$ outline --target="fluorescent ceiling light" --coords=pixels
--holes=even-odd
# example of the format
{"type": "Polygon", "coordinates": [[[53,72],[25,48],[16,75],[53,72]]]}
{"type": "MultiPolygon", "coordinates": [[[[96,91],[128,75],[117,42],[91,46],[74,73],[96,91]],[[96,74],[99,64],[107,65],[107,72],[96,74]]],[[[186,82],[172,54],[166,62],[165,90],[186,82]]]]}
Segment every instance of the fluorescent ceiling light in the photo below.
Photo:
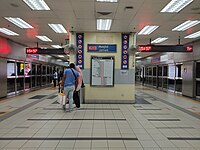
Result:
{"type": "Polygon", "coordinates": [[[118,0],[95,0],[98,2],[118,2],[118,0]]]}
{"type": "Polygon", "coordinates": [[[59,45],[51,45],[52,47],[57,48],[63,48],[59,45]]]}
{"type": "Polygon", "coordinates": [[[185,37],[183,38],[195,38],[200,37],[200,31],[199,31],[197,32],[196,32],[185,37]]]}
{"type": "Polygon", "coordinates": [[[46,4],[44,0],[22,0],[33,10],[50,10],[50,9],[47,4],[46,4]]]}
{"type": "Polygon", "coordinates": [[[134,58],[138,59],[143,58],[139,56],[134,58]]]}
{"type": "Polygon", "coordinates": [[[47,57],[51,58],[53,56],[47,55],[47,57]]]}
{"type": "Polygon", "coordinates": [[[0,28],[0,32],[1,32],[7,35],[15,36],[16,34],[16,36],[20,35],[8,29],[4,28],[0,28]]]}
{"type": "Polygon", "coordinates": [[[57,59],[57,61],[63,61],[61,59],[57,59]]]}
{"type": "Polygon", "coordinates": [[[188,5],[192,2],[194,1],[192,0],[170,0],[172,1],[168,3],[161,11],[162,12],[166,12],[173,13],[173,12],[177,13],[182,10],[182,9],[188,5]]]}
{"type": "Polygon", "coordinates": [[[158,28],[160,26],[146,26],[137,34],[140,35],[149,35],[150,34],[158,28]]]}
{"type": "Polygon", "coordinates": [[[140,54],[140,52],[136,52],[135,54],[140,54]]]}
{"type": "Polygon", "coordinates": [[[197,20],[193,21],[190,20],[186,21],[173,29],[171,30],[174,31],[184,31],[200,23],[200,21],[197,20]]]}
{"type": "Polygon", "coordinates": [[[47,42],[51,42],[53,41],[46,36],[36,36],[37,38],[43,41],[47,42]]]}
{"type": "Polygon", "coordinates": [[[97,19],[97,30],[110,30],[112,22],[112,19],[97,19]]]}
{"type": "Polygon", "coordinates": [[[29,28],[34,28],[32,26],[20,18],[6,17],[4,17],[4,18],[17,26],[21,28],[26,28],[24,29],[29,28]]]}
{"type": "Polygon", "coordinates": [[[152,44],[155,43],[159,43],[163,42],[169,38],[166,37],[160,37],[156,39],[151,42],[152,44]]]}
{"type": "Polygon", "coordinates": [[[66,29],[64,28],[62,24],[47,24],[57,33],[67,33],[66,29]]]}
{"type": "Polygon", "coordinates": [[[61,55],[58,55],[58,57],[63,58],[65,56],[61,55]]]}

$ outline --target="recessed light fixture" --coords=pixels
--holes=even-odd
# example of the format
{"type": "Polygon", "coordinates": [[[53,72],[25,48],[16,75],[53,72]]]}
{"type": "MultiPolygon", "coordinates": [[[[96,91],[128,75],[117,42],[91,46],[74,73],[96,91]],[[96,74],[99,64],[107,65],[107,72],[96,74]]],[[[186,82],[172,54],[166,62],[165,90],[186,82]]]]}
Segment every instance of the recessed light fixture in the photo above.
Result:
{"type": "Polygon", "coordinates": [[[47,42],[51,42],[53,41],[46,36],[36,36],[37,38],[43,41],[47,42]]]}
{"type": "Polygon", "coordinates": [[[200,31],[198,31],[185,37],[183,38],[195,38],[200,37],[200,31]]]}
{"type": "Polygon", "coordinates": [[[64,28],[62,24],[47,24],[57,33],[67,33],[66,29],[64,28]]]}
{"type": "Polygon", "coordinates": [[[194,1],[192,0],[172,0],[160,11],[163,12],[174,13],[178,13],[180,11],[188,5],[194,1]]]}
{"type": "Polygon", "coordinates": [[[149,35],[150,34],[158,28],[160,26],[146,26],[137,34],[140,35],[149,35]]]}
{"type": "Polygon", "coordinates": [[[58,57],[63,58],[65,56],[61,55],[58,55],[58,57]]]}
{"type": "Polygon", "coordinates": [[[112,22],[112,19],[97,19],[97,30],[110,30],[112,22]]]}
{"type": "Polygon", "coordinates": [[[166,37],[160,37],[156,39],[151,42],[152,44],[155,43],[159,43],[163,42],[169,38],[166,37]]]}
{"type": "Polygon", "coordinates": [[[49,6],[46,4],[44,0],[22,0],[33,10],[50,10],[49,6]]]}
{"type": "Polygon", "coordinates": [[[30,28],[34,28],[32,26],[20,18],[6,17],[4,17],[4,18],[17,26],[21,28],[26,28],[24,29],[30,28]]]}
{"type": "Polygon", "coordinates": [[[136,52],[135,54],[138,55],[136,54],[140,54],[140,52],[136,52]]]}
{"type": "Polygon", "coordinates": [[[59,45],[51,45],[52,47],[57,48],[63,48],[59,45]]]}
{"type": "Polygon", "coordinates": [[[135,57],[137,59],[143,58],[139,56],[135,57]]]}
{"type": "Polygon", "coordinates": [[[196,20],[193,21],[189,20],[187,21],[186,21],[173,29],[171,30],[174,31],[184,31],[200,23],[200,21],[196,20]]]}
{"type": "Polygon", "coordinates": [[[117,0],[95,0],[98,2],[115,2],[115,3],[119,1],[117,0]]]}
{"type": "Polygon", "coordinates": [[[19,34],[12,31],[8,29],[4,28],[0,28],[0,32],[1,32],[7,35],[14,36],[18,36],[19,34]]]}

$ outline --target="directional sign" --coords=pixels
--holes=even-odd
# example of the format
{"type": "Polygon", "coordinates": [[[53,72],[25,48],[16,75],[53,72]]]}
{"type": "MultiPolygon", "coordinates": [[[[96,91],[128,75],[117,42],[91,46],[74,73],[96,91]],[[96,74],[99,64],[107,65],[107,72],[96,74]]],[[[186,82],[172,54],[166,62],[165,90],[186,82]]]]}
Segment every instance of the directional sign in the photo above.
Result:
{"type": "Polygon", "coordinates": [[[45,49],[39,48],[26,48],[26,54],[66,54],[64,52],[64,48],[54,49],[56,48],[52,49],[48,49],[50,48],[45,49]]]}
{"type": "Polygon", "coordinates": [[[193,46],[189,46],[177,45],[139,45],[138,48],[139,51],[142,52],[193,52],[193,46]]]}

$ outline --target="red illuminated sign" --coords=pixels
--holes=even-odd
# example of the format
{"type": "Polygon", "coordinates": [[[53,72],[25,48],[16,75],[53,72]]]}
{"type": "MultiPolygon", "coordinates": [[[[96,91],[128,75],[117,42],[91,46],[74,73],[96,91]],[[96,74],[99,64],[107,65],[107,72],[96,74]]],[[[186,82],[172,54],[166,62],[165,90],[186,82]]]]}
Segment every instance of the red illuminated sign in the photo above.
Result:
{"type": "Polygon", "coordinates": [[[191,46],[187,46],[186,49],[188,51],[193,51],[193,47],[191,46]]]}
{"type": "Polygon", "coordinates": [[[138,50],[139,48],[139,51],[144,52],[146,52],[151,51],[152,47],[150,46],[139,46],[138,50]]]}
{"type": "Polygon", "coordinates": [[[26,54],[37,54],[38,50],[37,48],[26,48],[26,54]]]}
{"type": "Polygon", "coordinates": [[[193,50],[193,46],[176,45],[139,45],[138,48],[139,51],[142,52],[192,52],[193,50]]]}

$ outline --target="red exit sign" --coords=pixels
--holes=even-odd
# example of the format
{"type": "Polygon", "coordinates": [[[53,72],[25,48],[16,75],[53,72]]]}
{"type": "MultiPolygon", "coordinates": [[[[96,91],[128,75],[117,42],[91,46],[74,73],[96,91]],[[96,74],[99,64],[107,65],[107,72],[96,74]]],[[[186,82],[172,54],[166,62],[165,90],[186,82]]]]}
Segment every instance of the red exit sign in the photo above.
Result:
{"type": "Polygon", "coordinates": [[[26,54],[37,54],[38,52],[38,48],[26,48],[26,54]]]}

